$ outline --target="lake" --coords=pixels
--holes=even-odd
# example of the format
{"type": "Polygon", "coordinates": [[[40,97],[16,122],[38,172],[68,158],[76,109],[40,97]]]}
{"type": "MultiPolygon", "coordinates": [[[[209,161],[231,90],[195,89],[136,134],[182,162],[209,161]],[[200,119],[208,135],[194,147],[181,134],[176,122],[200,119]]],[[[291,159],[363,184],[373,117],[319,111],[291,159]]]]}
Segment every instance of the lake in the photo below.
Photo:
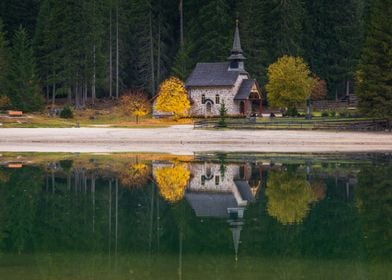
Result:
{"type": "Polygon", "coordinates": [[[45,279],[49,280],[80,279],[267,279],[392,279],[392,158],[390,154],[305,155],[265,154],[233,154],[219,153],[182,156],[138,154],[17,154],[5,153],[0,158],[0,279],[45,279]]]}

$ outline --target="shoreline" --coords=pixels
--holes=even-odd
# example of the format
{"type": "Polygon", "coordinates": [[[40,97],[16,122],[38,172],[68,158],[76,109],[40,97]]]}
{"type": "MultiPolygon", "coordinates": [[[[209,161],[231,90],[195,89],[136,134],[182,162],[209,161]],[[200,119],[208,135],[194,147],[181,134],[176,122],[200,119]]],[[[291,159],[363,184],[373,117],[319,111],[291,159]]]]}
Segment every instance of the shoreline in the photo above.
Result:
{"type": "Polygon", "coordinates": [[[385,132],[355,132],[276,130],[194,130],[192,125],[179,125],[166,128],[151,128],[147,129],[133,128],[129,129],[119,128],[0,128],[0,152],[59,152],[82,153],[107,153],[130,152],[165,153],[181,155],[187,155],[199,152],[214,152],[301,153],[332,153],[347,152],[351,153],[360,152],[392,152],[392,134],[385,132]]]}

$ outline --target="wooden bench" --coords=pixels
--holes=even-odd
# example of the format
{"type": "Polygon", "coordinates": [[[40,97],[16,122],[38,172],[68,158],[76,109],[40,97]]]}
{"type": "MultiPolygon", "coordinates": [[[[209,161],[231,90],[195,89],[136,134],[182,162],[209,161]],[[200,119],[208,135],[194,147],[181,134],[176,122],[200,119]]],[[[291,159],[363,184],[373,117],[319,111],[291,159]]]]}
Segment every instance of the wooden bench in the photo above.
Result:
{"type": "Polygon", "coordinates": [[[21,111],[10,111],[12,110],[8,111],[8,116],[13,117],[19,117],[23,116],[23,112],[21,111]]]}

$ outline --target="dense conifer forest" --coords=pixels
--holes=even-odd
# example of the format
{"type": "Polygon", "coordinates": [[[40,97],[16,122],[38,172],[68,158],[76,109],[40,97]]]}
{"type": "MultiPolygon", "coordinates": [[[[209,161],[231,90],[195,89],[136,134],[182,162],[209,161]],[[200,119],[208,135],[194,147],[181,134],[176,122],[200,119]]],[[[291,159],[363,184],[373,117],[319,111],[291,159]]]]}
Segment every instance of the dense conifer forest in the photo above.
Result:
{"type": "MultiPolygon", "coordinates": [[[[226,60],[230,52],[235,23],[239,19],[242,46],[247,57],[246,69],[265,88],[267,67],[283,55],[300,56],[308,63],[312,72],[327,83],[329,99],[341,98],[348,92],[357,92],[356,81],[360,78],[362,82],[358,96],[375,106],[387,102],[391,108],[392,0],[288,0],[284,1],[272,0],[65,0],[5,0],[0,2],[0,97],[7,95],[11,101],[27,111],[39,109],[41,96],[54,101],[59,97],[66,98],[79,108],[98,97],[118,97],[126,89],[142,89],[154,96],[161,81],[172,74],[185,80],[197,62],[214,62],[226,60]],[[377,102],[370,101],[381,89],[383,96],[377,102]],[[21,94],[20,87],[25,89],[21,94]],[[31,99],[37,102],[26,102],[31,99]]],[[[390,108],[382,112],[391,115],[390,108]]]]}

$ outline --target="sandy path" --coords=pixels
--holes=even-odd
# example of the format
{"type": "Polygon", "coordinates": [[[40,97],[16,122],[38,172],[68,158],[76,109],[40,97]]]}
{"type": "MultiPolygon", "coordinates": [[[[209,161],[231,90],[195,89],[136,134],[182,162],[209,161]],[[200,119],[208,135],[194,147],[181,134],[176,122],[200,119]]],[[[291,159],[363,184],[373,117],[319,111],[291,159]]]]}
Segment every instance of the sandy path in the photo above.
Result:
{"type": "Polygon", "coordinates": [[[263,152],[354,152],[379,151],[392,152],[392,133],[343,132],[303,131],[233,130],[216,131],[210,130],[193,130],[193,126],[184,125],[167,128],[145,129],[99,128],[19,128],[0,129],[0,151],[25,152],[161,152],[177,154],[190,154],[194,152],[211,151],[225,151],[238,152],[242,151],[263,152]]]}

